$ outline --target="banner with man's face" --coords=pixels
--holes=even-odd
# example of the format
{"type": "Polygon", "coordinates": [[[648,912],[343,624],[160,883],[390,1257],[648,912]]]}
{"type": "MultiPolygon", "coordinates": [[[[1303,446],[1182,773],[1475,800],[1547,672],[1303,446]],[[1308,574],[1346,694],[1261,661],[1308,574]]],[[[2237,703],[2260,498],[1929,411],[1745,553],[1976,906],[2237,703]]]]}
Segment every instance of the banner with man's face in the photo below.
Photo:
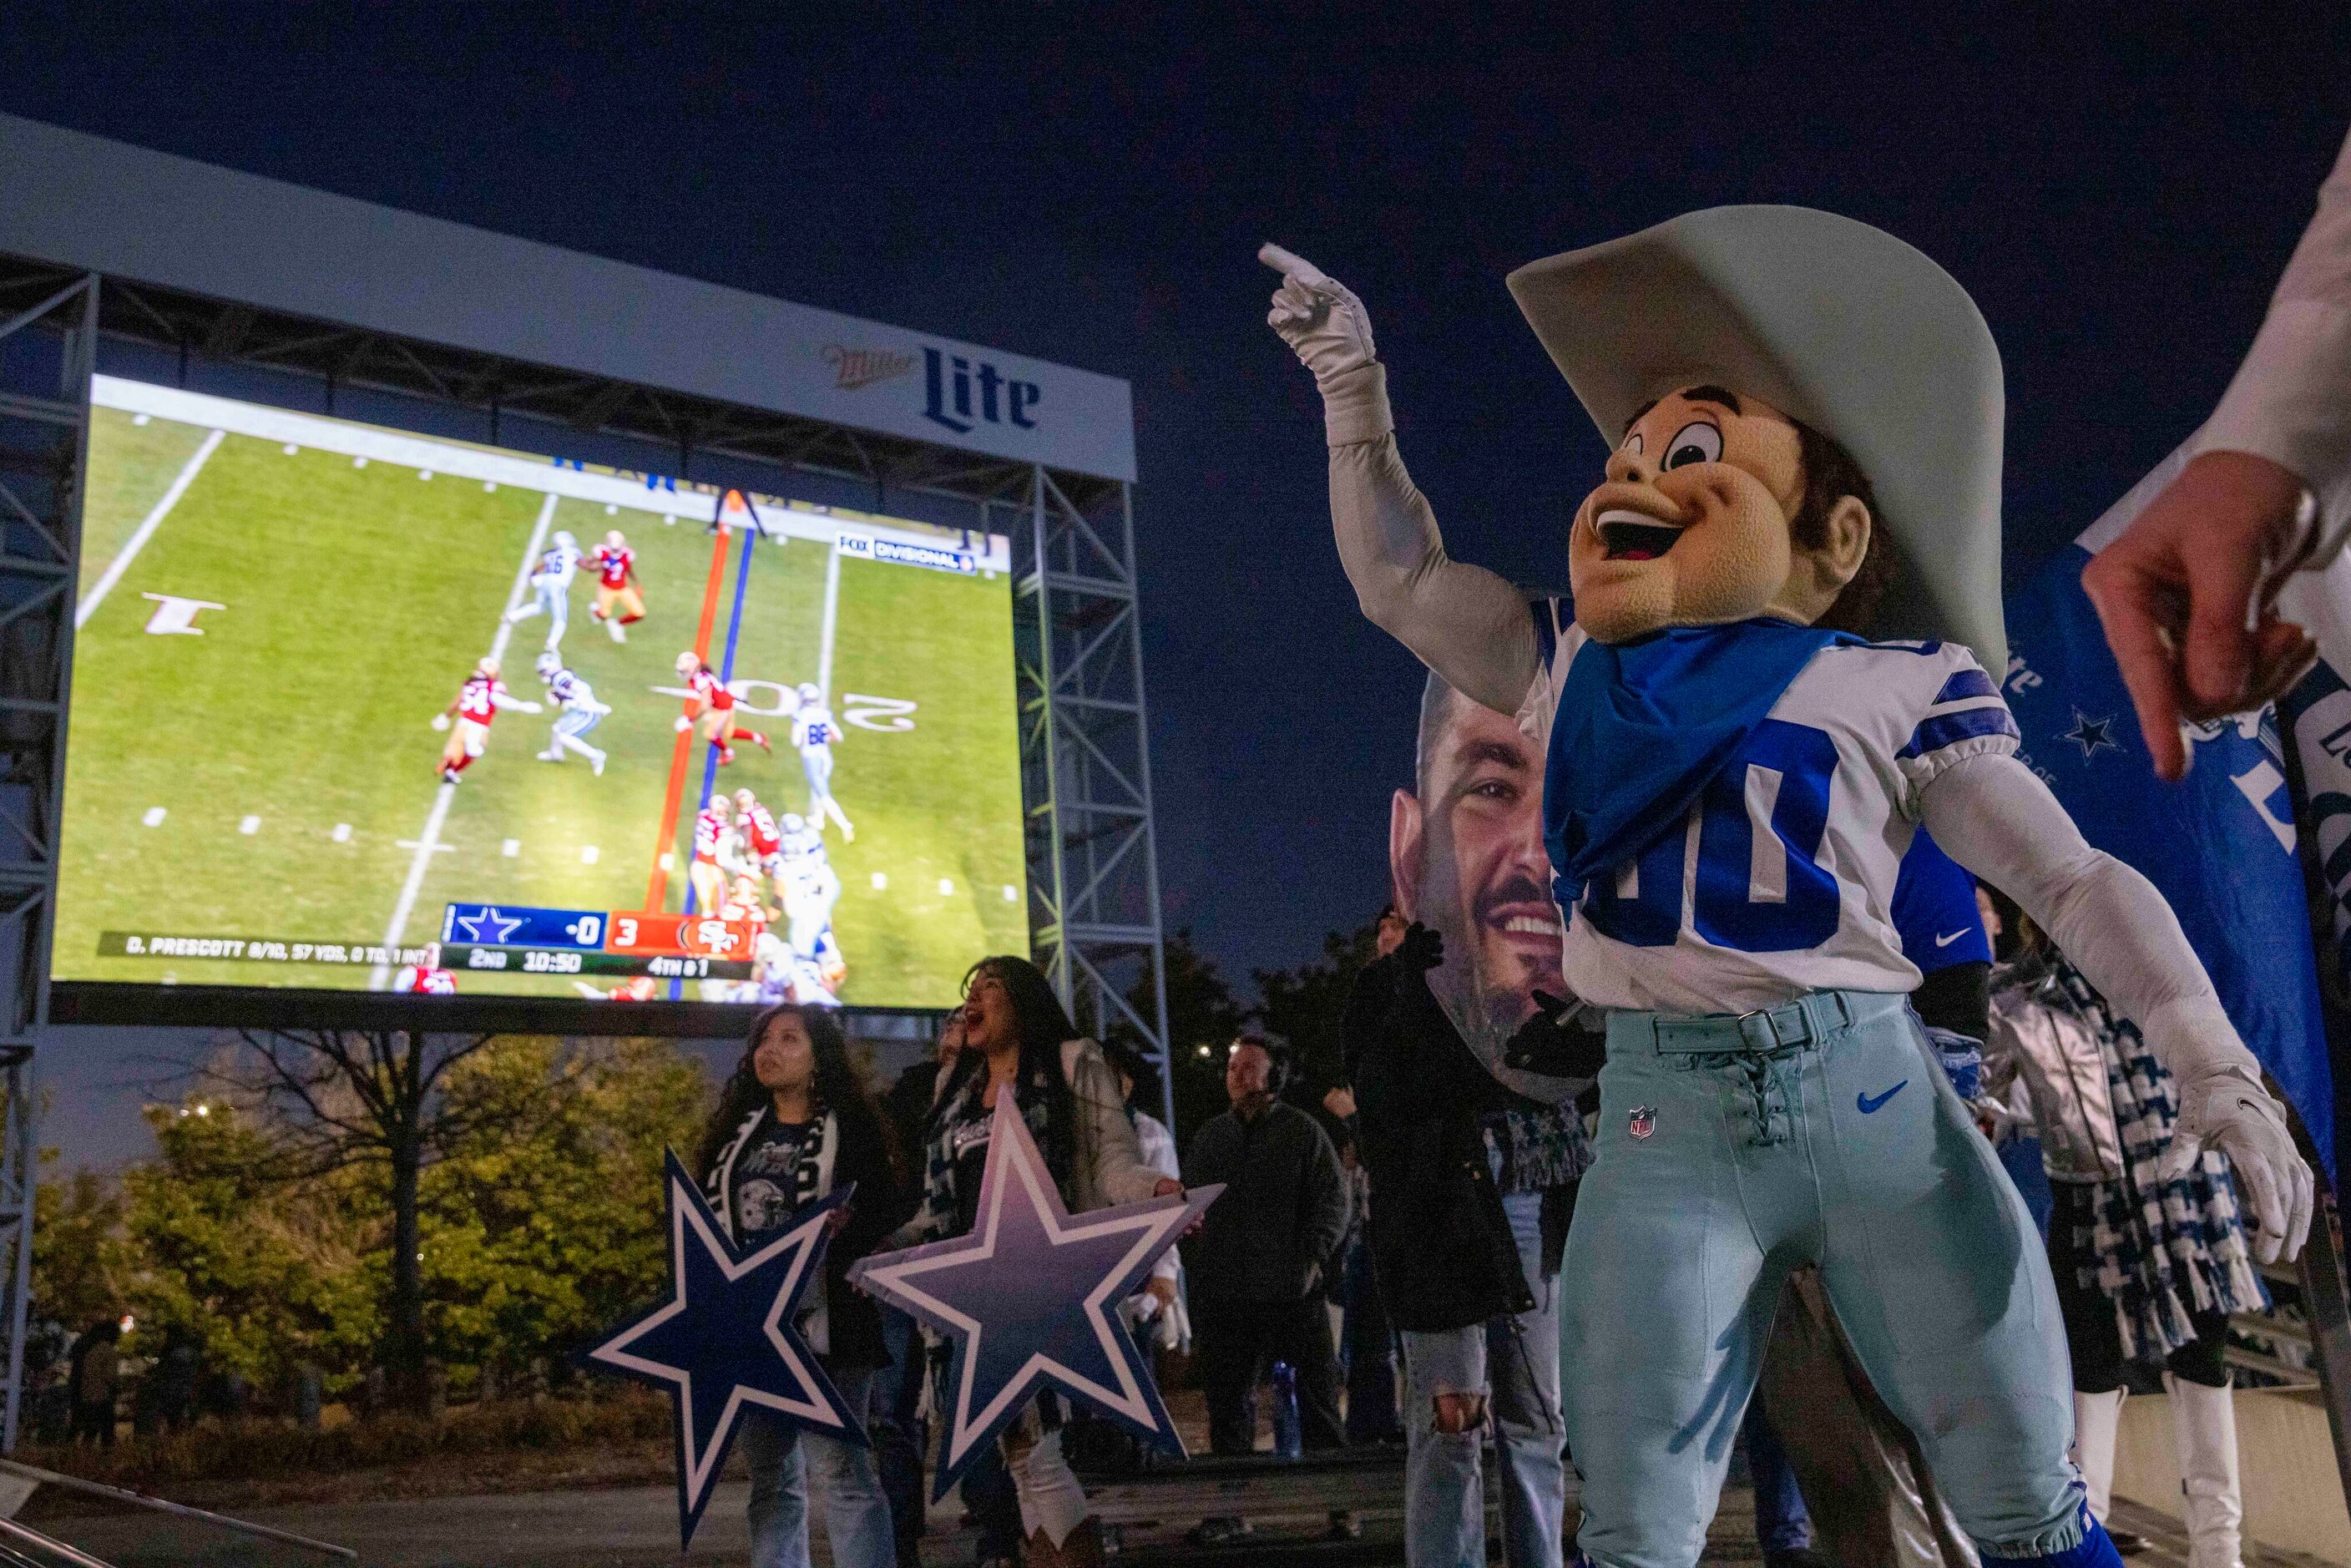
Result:
{"type": "Polygon", "coordinates": [[[1510,718],[1462,696],[1431,673],[1420,706],[1414,789],[1396,790],[1392,804],[1390,847],[1392,885],[1399,913],[1437,931],[1444,942],[1444,963],[1428,976],[1432,991],[1474,1053],[1507,1086],[1538,1100],[1557,1101],[1571,1083],[1504,1067],[1503,1045],[1534,1009],[1534,990],[1564,998],[1560,916],[1550,896],[1551,871],[1541,835],[1542,752],[1510,718]]]}

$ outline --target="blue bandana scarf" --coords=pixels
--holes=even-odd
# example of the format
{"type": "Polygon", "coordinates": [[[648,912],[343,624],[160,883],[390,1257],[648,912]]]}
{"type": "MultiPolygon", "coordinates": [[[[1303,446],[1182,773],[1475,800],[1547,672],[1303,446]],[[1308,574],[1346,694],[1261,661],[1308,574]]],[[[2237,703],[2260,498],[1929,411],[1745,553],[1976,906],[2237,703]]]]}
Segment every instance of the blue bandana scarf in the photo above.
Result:
{"type": "Polygon", "coordinates": [[[1741,747],[1809,661],[1823,648],[1863,639],[1771,619],[1755,619],[1719,625],[1670,629],[1616,646],[1588,640],[1576,653],[1565,678],[1549,743],[1543,801],[1545,840],[1563,906],[1580,899],[1586,883],[1635,857],[1663,832],[1676,829],[1705,787],[1741,747]]]}

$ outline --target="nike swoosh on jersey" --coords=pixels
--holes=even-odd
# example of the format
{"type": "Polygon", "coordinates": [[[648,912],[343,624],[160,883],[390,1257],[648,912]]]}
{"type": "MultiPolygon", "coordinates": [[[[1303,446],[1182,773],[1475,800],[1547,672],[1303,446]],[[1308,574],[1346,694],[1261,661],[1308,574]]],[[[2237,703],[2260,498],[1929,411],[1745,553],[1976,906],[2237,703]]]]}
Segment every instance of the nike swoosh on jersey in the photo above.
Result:
{"type": "Polygon", "coordinates": [[[1865,1092],[1856,1093],[1856,1103],[1858,1110],[1865,1115],[1873,1113],[1879,1110],[1904,1088],[1907,1082],[1907,1078],[1882,1093],[1874,1097],[1865,1092]]]}
{"type": "Polygon", "coordinates": [[[1967,934],[1966,927],[1948,934],[1938,934],[1934,940],[1935,946],[1939,949],[1947,946],[1967,934]]]}

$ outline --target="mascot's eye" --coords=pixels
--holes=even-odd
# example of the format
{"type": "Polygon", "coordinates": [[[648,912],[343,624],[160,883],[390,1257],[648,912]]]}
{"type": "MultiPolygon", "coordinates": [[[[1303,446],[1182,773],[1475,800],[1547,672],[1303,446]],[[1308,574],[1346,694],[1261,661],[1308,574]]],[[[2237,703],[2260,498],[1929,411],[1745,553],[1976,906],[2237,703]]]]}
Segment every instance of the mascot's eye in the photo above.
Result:
{"type": "Polygon", "coordinates": [[[1631,434],[1623,444],[1624,450],[1635,455],[1642,455],[1645,451],[1644,436],[1637,431],[1631,434]]]}
{"type": "Polygon", "coordinates": [[[1668,444],[1662,465],[1668,470],[1693,464],[1719,461],[1722,449],[1722,437],[1719,429],[1711,423],[1698,422],[1686,425],[1677,432],[1668,444]]]}

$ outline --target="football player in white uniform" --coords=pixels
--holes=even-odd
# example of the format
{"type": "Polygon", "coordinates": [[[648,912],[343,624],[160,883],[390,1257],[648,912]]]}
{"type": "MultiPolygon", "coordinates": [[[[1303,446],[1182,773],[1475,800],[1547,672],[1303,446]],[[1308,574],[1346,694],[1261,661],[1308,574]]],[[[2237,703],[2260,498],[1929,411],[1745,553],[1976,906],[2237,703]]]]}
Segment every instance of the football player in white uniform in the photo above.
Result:
{"type": "Polygon", "coordinates": [[[796,813],[787,813],[782,820],[776,880],[781,894],[792,949],[813,959],[830,937],[832,913],[843,889],[840,876],[831,865],[821,835],[796,813]]]}
{"type": "Polygon", "coordinates": [[[854,830],[832,795],[831,786],[834,765],[831,746],[846,737],[833,719],[820,690],[813,683],[804,683],[797,688],[798,706],[791,716],[791,743],[799,755],[811,798],[808,817],[820,834],[828,817],[841,828],[845,841],[854,841],[854,830]]]}
{"type": "Polygon", "coordinates": [[[539,679],[548,685],[549,697],[559,707],[548,749],[536,755],[540,761],[561,762],[565,749],[576,750],[590,762],[592,775],[601,776],[608,753],[587,743],[584,737],[612,710],[597,699],[590,684],[561,664],[558,655],[551,651],[540,653],[535,667],[539,679]]]}
{"type": "Polygon", "coordinates": [[[544,647],[551,653],[558,649],[568,626],[569,591],[583,556],[572,533],[558,528],[528,580],[532,592],[531,601],[516,605],[506,613],[505,621],[511,625],[544,612],[551,620],[544,647]]]}
{"type": "Polygon", "coordinates": [[[1609,1568],[1695,1564],[1788,1270],[1813,1262],[1871,1381],[1918,1441],[1942,1494],[1985,1557],[2052,1568],[2120,1568],[2072,1465],[2070,1380],[2056,1299],[2034,1226],[1924,1039],[1890,909],[1897,867],[1917,830],[2017,900],[2144,1035],[2181,1088],[2171,1168],[2214,1146],[2229,1153],[2270,1260],[2298,1251],[2310,1218],[2312,1178],[2192,948],[2147,879],[2090,846],[2029,767],[1990,668],[2006,668],[1997,578],[2001,402],[1997,349],[1965,290],[1920,253],[1863,224],[1793,207],[1735,207],[1698,214],[1513,273],[1512,293],[1614,450],[1568,534],[1575,626],[1537,626],[1507,580],[1447,557],[1430,507],[1405,473],[1363,303],[1307,262],[1267,246],[1284,279],[1268,319],[1313,371],[1325,402],[1333,527],[1364,610],[1472,699],[1508,713],[1547,748],[1543,816],[1569,986],[1608,1016],[1597,1160],[1583,1181],[1561,1278],[1565,1434],[1583,1479],[1580,1555],[1609,1568]],[[1869,643],[1827,627],[1862,622],[1891,579],[1907,621],[1969,641],[1869,643]]]}

